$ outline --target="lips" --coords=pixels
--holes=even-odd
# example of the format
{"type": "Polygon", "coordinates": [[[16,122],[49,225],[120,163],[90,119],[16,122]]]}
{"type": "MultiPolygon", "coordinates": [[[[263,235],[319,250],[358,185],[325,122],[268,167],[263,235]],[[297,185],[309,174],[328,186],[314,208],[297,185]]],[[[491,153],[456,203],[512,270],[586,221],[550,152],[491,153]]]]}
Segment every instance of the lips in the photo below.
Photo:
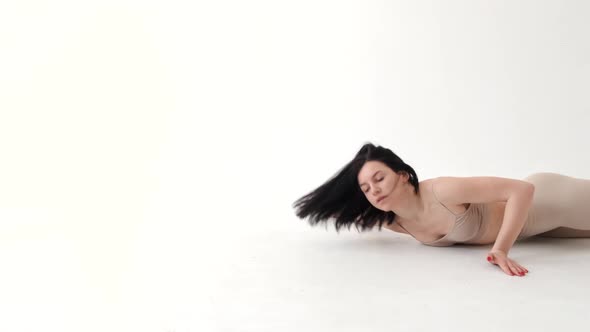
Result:
{"type": "Polygon", "coordinates": [[[387,197],[388,196],[383,196],[377,199],[377,203],[380,203],[383,199],[387,197]]]}

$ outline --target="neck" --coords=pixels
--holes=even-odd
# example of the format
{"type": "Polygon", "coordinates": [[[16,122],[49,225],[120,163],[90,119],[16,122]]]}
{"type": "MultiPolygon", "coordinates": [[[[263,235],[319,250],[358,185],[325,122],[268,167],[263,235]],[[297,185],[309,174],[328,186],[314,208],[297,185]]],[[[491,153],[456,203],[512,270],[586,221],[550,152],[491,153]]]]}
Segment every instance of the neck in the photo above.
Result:
{"type": "Polygon", "coordinates": [[[392,207],[392,211],[398,216],[403,219],[416,221],[421,219],[425,212],[424,202],[420,191],[416,194],[414,191],[414,187],[410,184],[406,183],[405,189],[406,193],[401,200],[396,201],[394,206],[392,207]]]}

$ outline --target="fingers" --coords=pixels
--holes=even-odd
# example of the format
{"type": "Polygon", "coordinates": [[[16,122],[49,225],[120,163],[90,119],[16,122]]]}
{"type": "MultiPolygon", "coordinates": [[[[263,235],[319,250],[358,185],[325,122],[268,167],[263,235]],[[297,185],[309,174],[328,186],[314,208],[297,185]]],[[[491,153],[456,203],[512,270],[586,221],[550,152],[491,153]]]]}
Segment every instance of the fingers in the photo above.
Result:
{"type": "Polygon", "coordinates": [[[487,260],[491,263],[498,266],[507,274],[512,276],[516,275],[517,276],[524,276],[530,271],[519,264],[512,260],[508,258],[501,259],[497,259],[493,254],[488,254],[487,260]]]}
{"type": "Polygon", "coordinates": [[[512,276],[516,274],[512,272],[512,270],[508,264],[505,264],[503,267],[504,272],[509,275],[512,276]]]}
{"type": "Polygon", "coordinates": [[[511,275],[516,275],[523,276],[529,271],[527,270],[519,264],[511,260],[508,260],[507,264],[509,268],[509,272],[513,274],[511,275]]]}
{"type": "Polygon", "coordinates": [[[508,265],[510,266],[510,270],[513,275],[520,275],[524,274],[524,271],[523,271],[517,267],[513,265],[508,265]]]}

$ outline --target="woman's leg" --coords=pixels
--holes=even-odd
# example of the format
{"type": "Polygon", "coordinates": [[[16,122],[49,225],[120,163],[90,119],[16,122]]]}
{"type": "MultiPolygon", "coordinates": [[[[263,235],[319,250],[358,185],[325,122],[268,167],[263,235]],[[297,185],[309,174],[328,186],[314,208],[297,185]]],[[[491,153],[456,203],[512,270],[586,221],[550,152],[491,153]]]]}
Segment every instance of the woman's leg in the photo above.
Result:
{"type": "Polygon", "coordinates": [[[556,173],[534,173],[523,180],[536,184],[532,210],[520,237],[536,235],[546,237],[590,237],[590,180],[572,177],[556,173]]]}
{"type": "Polygon", "coordinates": [[[537,236],[544,237],[568,238],[590,238],[590,230],[581,230],[564,227],[559,227],[559,228],[543,233],[538,234],[537,236]]]}

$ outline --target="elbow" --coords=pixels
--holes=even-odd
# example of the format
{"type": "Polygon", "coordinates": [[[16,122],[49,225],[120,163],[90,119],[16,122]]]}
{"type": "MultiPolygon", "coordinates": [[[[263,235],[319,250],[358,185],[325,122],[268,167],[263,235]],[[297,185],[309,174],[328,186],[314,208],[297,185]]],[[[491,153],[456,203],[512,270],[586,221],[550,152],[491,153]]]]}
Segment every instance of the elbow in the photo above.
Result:
{"type": "Polygon", "coordinates": [[[535,185],[531,183],[529,183],[527,187],[527,190],[532,194],[534,194],[535,190],[535,185]]]}
{"type": "Polygon", "coordinates": [[[532,199],[534,196],[535,188],[534,184],[530,183],[527,183],[523,188],[523,192],[532,199]]]}

